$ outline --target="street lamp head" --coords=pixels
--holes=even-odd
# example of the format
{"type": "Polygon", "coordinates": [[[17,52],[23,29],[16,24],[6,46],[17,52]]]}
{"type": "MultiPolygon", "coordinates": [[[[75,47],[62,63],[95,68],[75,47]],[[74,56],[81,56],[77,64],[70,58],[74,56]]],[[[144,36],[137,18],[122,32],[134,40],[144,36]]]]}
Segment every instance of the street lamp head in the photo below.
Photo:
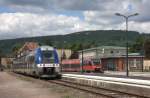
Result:
{"type": "Polygon", "coordinates": [[[135,13],[134,15],[137,16],[135,15],[139,15],[139,13],[135,13]]]}
{"type": "Polygon", "coordinates": [[[119,16],[123,16],[125,18],[129,18],[130,17],[140,15],[137,13],[130,15],[126,16],[128,15],[124,15],[119,13],[115,13],[115,15],[119,16]]]}
{"type": "Polygon", "coordinates": [[[129,17],[136,16],[140,14],[136,13],[134,14],[127,16],[129,17]]]}
{"type": "Polygon", "coordinates": [[[126,18],[126,16],[122,14],[118,13],[115,13],[115,15],[120,16],[122,16],[126,18]]]}
{"type": "Polygon", "coordinates": [[[122,15],[119,13],[115,13],[115,15],[120,16],[122,15]]]}

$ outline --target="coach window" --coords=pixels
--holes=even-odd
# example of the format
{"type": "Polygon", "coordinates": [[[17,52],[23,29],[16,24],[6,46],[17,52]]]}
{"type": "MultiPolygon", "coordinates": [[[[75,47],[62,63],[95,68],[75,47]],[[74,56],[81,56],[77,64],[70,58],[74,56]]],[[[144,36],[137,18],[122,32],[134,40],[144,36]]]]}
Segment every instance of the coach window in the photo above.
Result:
{"type": "Polygon", "coordinates": [[[115,52],[111,51],[110,53],[113,54],[115,52]]]}
{"type": "Polygon", "coordinates": [[[51,51],[43,51],[43,54],[44,58],[52,58],[53,60],[53,52],[51,51]]]}
{"type": "Polygon", "coordinates": [[[89,60],[88,65],[92,66],[92,62],[90,61],[89,60]]]}
{"type": "Polygon", "coordinates": [[[83,65],[86,65],[86,61],[83,61],[83,65]]]}
{"type": "Polygon", "coordinates": [[[119,51],[116,52],[119,53],[119,51]]]}
{"type": "Polygon", "coordinates": [[[34,56],[31,56],[30,58],[31,64],[33,64],[35,59],[34,56]]]}

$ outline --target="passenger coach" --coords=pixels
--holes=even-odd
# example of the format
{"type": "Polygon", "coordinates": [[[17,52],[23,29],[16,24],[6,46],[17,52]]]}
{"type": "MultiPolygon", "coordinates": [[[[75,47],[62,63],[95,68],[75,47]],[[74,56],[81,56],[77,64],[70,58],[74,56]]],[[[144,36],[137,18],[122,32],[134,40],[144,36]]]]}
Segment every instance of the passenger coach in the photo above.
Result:
{"type": "Polygon", "coordinates": [[[26,54],[16,58],[13,62],[12,70],[15,72],[29,75],[42,78],[59,78],[61,77],[60,70],[60,66],[57,52],[55,48],[48,46],[41,46],[35,49],[33,50],[35,51],[31,51],[27,53],[26,54]]]}

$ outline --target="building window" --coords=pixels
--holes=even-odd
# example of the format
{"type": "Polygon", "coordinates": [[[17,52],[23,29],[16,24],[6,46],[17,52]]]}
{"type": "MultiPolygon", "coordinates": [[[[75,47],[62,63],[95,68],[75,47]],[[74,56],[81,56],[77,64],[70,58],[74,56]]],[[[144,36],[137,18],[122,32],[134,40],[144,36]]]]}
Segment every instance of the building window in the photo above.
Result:
{"type": "Polygon", "coordinates": [[[111,51],[110,54],[111,52],[111,54],[115,52],[111,51]]]}

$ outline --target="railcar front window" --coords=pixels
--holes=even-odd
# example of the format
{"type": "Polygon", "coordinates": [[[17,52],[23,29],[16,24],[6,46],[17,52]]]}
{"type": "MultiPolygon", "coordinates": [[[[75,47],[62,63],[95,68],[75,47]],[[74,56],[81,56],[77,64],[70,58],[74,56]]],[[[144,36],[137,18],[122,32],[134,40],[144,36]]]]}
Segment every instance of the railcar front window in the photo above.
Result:
{"type": "Polygon", "coordinates": [[[43,51],[42,55],[43,57],[43,63],[54,63],[54,56],[53,51],[43,51]]]}
{"type": "Polygon", "coordinates": [[[94,62],[93,61],[94,65],[99,65],[101,63],[99,62],[94,62]]]}
{"type": "Polygon", "coordinates": [[[43,57],[46,58],[53,58],[53,52],[51,51],[43,51],[43,57]]]}
{"type": "Polygon", "coordinates": [[[101,61],[97,59],[94,59],[92,60],[94,65],[98,65],[101,64],[101,61]]]}

